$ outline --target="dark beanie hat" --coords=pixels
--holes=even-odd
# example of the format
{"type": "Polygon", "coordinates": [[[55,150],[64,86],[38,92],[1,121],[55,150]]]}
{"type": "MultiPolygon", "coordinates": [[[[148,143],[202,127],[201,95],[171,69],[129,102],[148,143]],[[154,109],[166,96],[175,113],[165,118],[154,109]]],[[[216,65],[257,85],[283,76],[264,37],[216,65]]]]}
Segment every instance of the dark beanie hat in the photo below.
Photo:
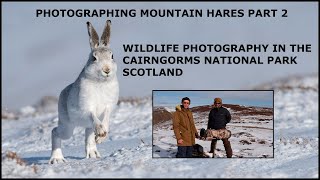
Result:
{"type": "Polygon", "coordinates": [[[183,103],[183,101],[188,100],[189,102],[190,103],[191,103],[190,99],[188,97],[184,97],[183,99],[182,97],[181,103],[183,103]]]}

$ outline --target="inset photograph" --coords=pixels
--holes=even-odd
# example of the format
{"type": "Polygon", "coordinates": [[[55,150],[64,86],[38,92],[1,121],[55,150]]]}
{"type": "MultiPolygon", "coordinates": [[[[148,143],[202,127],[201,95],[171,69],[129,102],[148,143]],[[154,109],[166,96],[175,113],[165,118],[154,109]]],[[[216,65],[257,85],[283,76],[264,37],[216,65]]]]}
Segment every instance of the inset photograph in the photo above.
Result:
{"type": "Polygon", "coordinates": [[[153,90],[152,98],[153,102],[152,125],[152,157],[155,158],[274,158],[274,105],[274,90],[189,90],[153,90]]]}

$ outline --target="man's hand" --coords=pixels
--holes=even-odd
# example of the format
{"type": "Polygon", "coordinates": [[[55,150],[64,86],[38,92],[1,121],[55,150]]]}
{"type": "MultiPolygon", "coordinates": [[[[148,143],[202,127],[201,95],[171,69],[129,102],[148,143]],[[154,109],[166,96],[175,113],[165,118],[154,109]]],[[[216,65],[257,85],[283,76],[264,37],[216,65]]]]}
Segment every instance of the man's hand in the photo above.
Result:
{"type": "Polygon", "coordinates": [[[183,144],[183,139],[179,139],[178,142],[178,144],[183,144]]]}
{"type": "Polygon", "coordinates": [[[200,137],[200,140],[206,140],[206,138],[204,137],[200,137]]]}

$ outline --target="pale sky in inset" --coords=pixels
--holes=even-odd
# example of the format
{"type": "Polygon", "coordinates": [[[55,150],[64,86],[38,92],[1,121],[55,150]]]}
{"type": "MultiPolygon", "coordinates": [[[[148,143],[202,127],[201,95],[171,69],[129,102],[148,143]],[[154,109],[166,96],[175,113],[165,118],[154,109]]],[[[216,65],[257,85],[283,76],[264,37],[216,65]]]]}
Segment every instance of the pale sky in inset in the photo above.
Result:
{"type": "Polygon", "coordinates": [[[273,107],[273,91],[158,91],[154,90],[153,93],[153,106],[174,106],[181,103],[181,99],[184,97],[189,97],[191,101],[190,107],[202,105],[209,105],[213,104],[214,98],[219,97],[222,99],[223,103],[228,104],[233,104],[251,106],[269,107],[273,107]]]}

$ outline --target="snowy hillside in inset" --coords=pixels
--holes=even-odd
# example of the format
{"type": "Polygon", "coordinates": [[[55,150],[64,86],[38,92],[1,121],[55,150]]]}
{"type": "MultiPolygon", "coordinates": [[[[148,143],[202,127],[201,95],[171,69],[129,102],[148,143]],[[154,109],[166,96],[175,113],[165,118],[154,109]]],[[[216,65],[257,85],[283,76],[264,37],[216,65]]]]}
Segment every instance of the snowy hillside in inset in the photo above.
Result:
{"type": "MultiPolygon", "coordinates": [[[[80,128],[76,129],[72,138],[62,142],[62,149],[68,163],[48,165],[51,151],[51,129],[57,125],[57,112],[53,112],[25,114],[17,119],[2,119],[2,177],[83,177],[150,177],[157,178],[161,177],[226,178],[249,177],[312,178],[318,178],[319,174],[318,129],[318,104],[318,74],[297,79],[290,79],[283,83],[272,83],[256,89],[274,89],[274,158],[236,158],[232,159],[222,158],[185,159],[163,158],[152,158],[152,102],[151,98],[136,102],[124,101],[118,105],[111,118],[110,135],[107,141],[97,146],[102,156],[100,159],[85,159],[84,130],[80,128]],[[14,151],[27,164],[18,164],[16,160],[5,155],[7,151],[14,151]],[[208,171],[208,167],[214,167],[214,171],[208,171]]],[[[252,135],[257,137],[262,134],[253,133],[252,135]]],[[[246,123],[234,123],[234,125],[243,125],[246,123]]],[[[264,127],[270,129],[268,122],[264,127]]],[[[223,151],[222,143],[218,142],[223,151]]],[[[225,155],[220,151],[221,156],[225,155]]],[[[233,134],[238,133],[233,130],[233,134]]]]}
{"type": "MultiPolygon", "coordinates": [[[[249,107],[236,105],[226,104],[224,106],[230,111],[232,118],[231,122],[227,124],[227,129],[231,131],[232,133],[230,140],[233,151],[233,157],[237,157],[241,158],[245,157],[266,158],[274,157],[273,152],[273,108],[249,107]]],[[[172,125],[172,118],[167,121],[155,124],[153,127],[153,157],[174,157],[177,151],[176,144],[176,139],[173,132],[172,125]]],[[[208,104],[207,106],[197,106],[190,109],[193,113],[196,128],[199,133],[201,128],[207,128],[208,116],[211,108],[208,104]]],[[[225,150],[222,141],[218,141],[215,154],[215,157],[226,157],[225,150]]],[[[196,139],[196,143],[204,147],[204,152],[210,152],[210,141],[205,141],[196,139]]],[[[171,109],[169,108],[163,108],[155,107],[153,110],[153,118],[157,118],[154,114],[159,114],[159,111],[165,114],[162,109],[171,109]]],[[[207,154],[212,158],[212,152],[207,154]]]]}

